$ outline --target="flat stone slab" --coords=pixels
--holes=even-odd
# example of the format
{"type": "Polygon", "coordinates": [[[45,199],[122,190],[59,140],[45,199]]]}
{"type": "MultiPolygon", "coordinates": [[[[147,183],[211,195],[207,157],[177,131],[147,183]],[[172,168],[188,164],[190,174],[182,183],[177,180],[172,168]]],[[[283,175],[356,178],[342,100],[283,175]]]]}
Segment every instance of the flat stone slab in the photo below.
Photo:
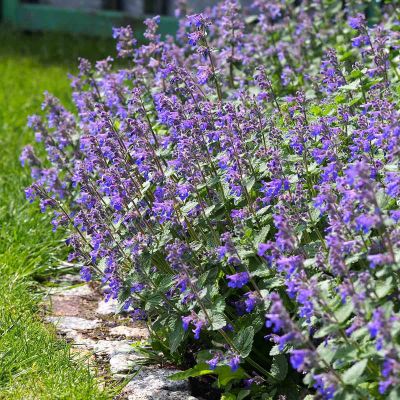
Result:
{"type": "Polygon", "coordinates": [[[79,332],[75,330],[69,330],[71,331],[67,331],[65,335],[68,340],[74,343],[73,344],[73,345],[79,348],[85,348],[83,349],[88,350],[92,351],[94,344],[95,346],[95,341],[91,338],[83,335],[79,332]]]}
{"type": "Polygon", "coordinates": [[[128,395],[128,400],[199,400],[188,393],[190,392],[182,392],[163,390],[158,390],[151,393],[138,394],[128,395]]]}
{"type": "Polygon", "coordinates": [[[46,321],[54,324],[58,330],[65,331],[75,330],[84,331],[90,330],[94,329],[99,326],[100,320],[94,319],[96,320],[90,320],[78,317],[70,316],[50,316],[46,317],[46,321]]]}
{"type": "Polygon", "coordinates": [[[50,303],[53,316],[74,316],[78,317],[84,315],[86,315],[91,312],[93,315],[95,307],[92,301],[88,300],[84,297],[78,296],[68,296],[58,295],[51,296],[51,301],[50,303]]]}
{"type": "Polygon", "coordinates": [[[94,343],[93,348],[94,352],[99,353],[105,354],[109,356],[122,353],[133,353],[134,351],[133,347],[131,346],[131,342],[127,341],[98,340],[98,341],[94,343]]]}
{"type": "Polygon", "coordinates": [[[131,327],[120,325],[109,329],[109,334],[112,336],[122,336],[127,338],[144,339],[148,338],[149,334],[147,329],[146,328],[136,327],[131,327]]]}
{"type": "Polygon", "coordinates": [[[110,370],[113,375],[119,375],[119,377],[125,377],[120,374],[125,374],[129,372],[133,369],[135,365],[135,361],[142,358],[136,354],[132,353],[127,354],[121,353],[120,354],[116,354],[111,357],[109,361],[110,365],[110,370]]]}
{"type": "Polygon", "coordinates": [[[189,387],[187,381],[173,381],[168,379],[169,376],[180,371],[171,369],[166,369],[154,367],[144,367],[127,385],[124,389],[123,393],[127,394],[129,400],[144,400],[185,399],[196,399],[188,393],[189,387]],[[173,392],[176,397],[168,397],[173,392]],[[177,397],[178,393],[181,397],[177,397]]]}
{"type": "MultiPolygon", "coordinates": [[[[127,400],[199,400],[190,394],[188,381],[173,381],[167,378],[178,370],[163,368],[157,365],[142,367],[137,374],[140,365],[139,361],[143,358],[132,345],[133,342],[147,339],[149,335],[148,328],[141,322],[133,322],[131,326],[128,318],[121,318],[121,314],[127,314],[122,311],[116,299],[104,300],[96,286],[83,285],[54,287],[48,291],[48,302],[52,315],[46,317],[46,321],[55,325],[56,329],[72,344],[72,350],[89,355],[91,368],[98,368],[114,382],[134,376],[124,388],[120,398],[127,400]]],[[[72,275],[59,280],[60,283],[76,283],[76,278],[72,275]]]]}
{"type": "Polygon", "coordinates": [[[98,314],[104,316],[110,315],[114,315],[118,313],[118,301],[115,299],[110,299],[109,301],[101,300],[98,305],[96,312],[98,314]]]}
{"type": "Polygon", "coordinates": [[[50,280],[50,281],[56,284],[66,284],[71,285],[78,284],[82,284],[82,279],[80,275],[74,274],[64,274],[51,279],[50,280]]]}
{"type": "Polygon", "coordinates": [[[76,286],[71,287],[65,286],[63,286],[52,288],[50,290],[50,295],[67,296],[65,297],[76,296],[90,296],[94,295],[94,291],[86,284],[82,285],[76,286]]]}

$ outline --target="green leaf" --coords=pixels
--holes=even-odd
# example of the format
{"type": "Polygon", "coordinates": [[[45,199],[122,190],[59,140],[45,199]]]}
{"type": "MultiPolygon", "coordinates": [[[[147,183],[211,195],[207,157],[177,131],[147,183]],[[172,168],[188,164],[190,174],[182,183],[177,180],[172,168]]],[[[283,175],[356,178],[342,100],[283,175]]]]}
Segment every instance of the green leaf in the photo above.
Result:
{"type": "Polygon", "coordinates": [[[212,212],[215,208],[215,205],[212,205],[208,207],[205,210],[205,214],[208,218],[210,216],[212,212]]]}
{"type": "Polygon", "coordinates": [[[185,215],[195,208],[198,204],[198,203],[194,201],[191,201],[185,204],[185,205],[181,207],[181,210],[185,215]]]}
{"type": "Polygon", "coordinates": [[[278,381],[283,381],[286,377],[288,370],[288,365],[287,360],[285,355],[281,354],[274,356],[273,359],[270,371],[271,375],[278,381]]]}
{"type": "Polygon", "coordinates": [[[352,385],[353,385],[357,384],[359,379],[362,375],[367,365],[369,359],[365,359],[357,362],[343,374],[342,378],[345,384],[352,385]]]}
{"type": "Polygon", "coordinates": [[[240,317],[236,322],[237,322],[237,326],[239,330],[242,328],[248,327],[250,325],[253,327],[255,332],[258,332],[264,325],[265,320],[264,315],[260,313],[261,314],[250,313],[252,314],[246,314],[240,317]]]}
{"type": "Polygon", "coordinates": [[[181,320],[178,318],[175,323],[174,330],[170,333],[169,338],[169,344],[170,350],[172,354],[176,351],[184,339],[185,335],[185,332],[183,328],[181,320]]]}
{"type": "Polygon", "coordinates": [[[226,320],[224,314],[215,313],[210,316],[211,320],[211,326],[212,330],[217,330],[221,329],[226,326],[226,320]]]}
{"type": "Polygon", "coordinates": [[[228,393],[224,393],[226,394],[222,394],[221,399],[222,400],[237,400],[237,398],[234,394],[228,393]]]}
{"type": "Polygon", "coordinates": [[[353,92],[354,91],[359,88],[360,82],[361,82],[360,79],[356,79],[356,80],[346,85],[341,86],[340,90],[349,91],[353,92]]]}
{"type": "Polygon", "coordinates": [[[218,386],[220,387],[224,387],[232,380],[240,380],[244,378],[245,378],[246,374],[242,368],[240,368],[237,370],[233,372],[229,366],[220,366],[215,369],[214,373],[218,375],[218,386]]]}
{"type": "Polygon", "coordinates": [[[276,277],[272,277],[274,278],[267,279],[263,282],[266,289],[271,289],[284,286],[284,281],[282,278],[276,277]]]}
{"type": "Polygon", "coordinates": [[[329,343],[327,345],[324,341],[318,346],[317,351],[319,356],[326,362],[330,364],[334,358],[336,354],[337,350],[337,346],[333,345],[329,343]]]}
{"type": "Polygon", "coordinates": [[[258,248],[258,244],[262,243],[265,241],[270,230],[270,225],[267,225],[262,228],[262,229],[255,237],[254,242],[253,242],[256,247],[257,248],[258,248]]]}
{"type": "Polygon", "coordinates": [[[312,336],[315,338],[322,338],[331,333],[335,332],[339,330],[339,327],[335,324],[331,324],[329,325],[323,326],[322,328],[315,332],[316,333],[312,336]]]}
{"type": "Polygon", "coordinates": [[[251,392],[250,390],[242,390],[238,393],[237,398],[237,400],[242,400],[248,396],[251,392]]]}
{"type": "Polygon", "coordinates": [[[337,310],[334,312],[335,316],[339,323],[343,323],[344,322],[349,318],[352,313],[354,309],[354,307],[353,302],[349,301],[343,305],[337,310]]]}
{"type": "Polygon", "coordinates": [[[389,277],[384,281],[378,281],[376,285],[376,293],[379,298],[383,298],[387,296],[391,291],[393,287],[393,277],[389,277]]]}
{"type": "MultiPolygon", "coordinates": [[[[354,54],[352,50],[349,50],[342,54],[338,57],[339,61],[342,62],[353,56],[353,54],[354,54]]],[[[355,71],[353,70],[350,75],[352,78],[352,75],[355,71]]]]}
{"type": "Polygon", "coordinates": [[[252,349],[254,336],[254,330],[253,326],[248,326],[248,327],[241,329],[235,337],[233,341],[236,348],[239,352],[241,357],[246,358],[250,353],[252,349]]]}
{"type": "Polygon", "coordinates": [[[146,299],[145,308],[145,310],[150,310],[157,309],[162,302],[163,301],[162,297],[158,294],[156,294],[146,299]]]}
{"type": "Polygon", "coordinates": [[[194,367],[187,370],[176,373],[169,376],[168,379],[169,379],[173,381],[185,380],[191,377],[195,377],[204,375],[213,374],[214,372],[215,371],[209,369],[209,365],[206,363],[201,363],[199,364],[198,364],[194,367]]]}
{"type": "Polygon", "coordinates": [[[251,192],[251,190],[253,187],[255,183],[255,179],[256,178],[253,177],[249,178],[246,182],[246,188],[248,192],[251,192]]]}

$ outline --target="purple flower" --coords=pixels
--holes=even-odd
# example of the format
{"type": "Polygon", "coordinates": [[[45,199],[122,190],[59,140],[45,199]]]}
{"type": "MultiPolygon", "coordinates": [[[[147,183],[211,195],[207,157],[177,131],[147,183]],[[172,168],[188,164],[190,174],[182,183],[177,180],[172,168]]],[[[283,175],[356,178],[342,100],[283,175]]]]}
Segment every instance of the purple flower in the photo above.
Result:
{"type": "Polygon", "coordinates": [[[215,369],[220,361],[221,361],[221,354],[219,353],[217,353],[213,358],[207,361],[207,363],[209,366],[211,370],[215,370],[215,369]]]}
{"type": "Polygon", "coordinates": [[[209,21],[207,19],[203,14],[199,13],[200,14],[196,14],[188,15],[187,17],[189,24],[194,26],[199,29],[200,28],[207,27],[205,26],[209,25],[209,21]]]}
{"type": "Polygon", "coordinates": [[[321,374],[317,374],[313,376],[314,380],[315,381],[314,386],[323,398],[327,400],[333,399],[335,394],[337,382],[335,377],[334,377],[332,373],[325,373],[321,374]]]}
{"type": "Polygon", "coordinates": [[[123,58],[132,57],[134,54],[134,47],[138,41],[134,38],[132,29],[129,25],[128,27],[113,28],[113,38],[118,40],[117,45],[118,56],[123,58]]]}
{"type": "Polygon", "coordinates": [[[365,19],[363,15],[362,14],[358,14],[358,15],[354,17],[350,17],[348,21],[349,26],[353,29],[358,30],[363,27],[364,27],[365,21],[365,19]]]}
{"type": "Polygon", "coordinates": [[[383,378],[379,383],[379,393],[383,395],[387,391],[389,387],[393,386],[397,386],[400,382],[400,364],[396,352],[392,350],[383,362],[381,373],[383,378]]]}
{"type": "Polygon", "coordinates": [[[226,277],[228,278],[229,282],[228,281],[228,286],[232,288],[240,288],[247,284],[249,281],[250,277],[248,273],[246,272],[242,272],[231,275],[227,275],[226,277]]]}
{"type": "Polygon", "coordinates": [[[192,315],[188,315],[190,316],[186,316],[182,317],[182,320],[183,328],[186,332],[187,331],[189,327],[189,325],[193,320],[194,319],[192,315]]]}
{"type": "Polygon", "coordinates": [[[389,253],[384,253],[386,254],[380,254],[368,255],[367,258],[370,263],[370,267],[372,268],[376,268],[376,266],[383,265],[392,264],[394,261],[389,253]]]}
{"type": "Polygon", "coordinates": [[[80,269],[80,274],[83,280],[87,282],[88,282],[92,279],[92,275],[90,267],[86,266],[82,266],[81,271],[80,269]]]}
{"type": "Polygon", "coordinates": [[[236,355],[229,360],[228,364],[233,372],[237,371],[239,369],[240,363],[240,357],[236,355]]]}
{"type": "Polygon", "coordinates": [[[263,199],[264,203],[268,203],[273,199],[278,196],[281,192],[286,191],[289,189],[289,183],[287,179],[276,179],[269,182],[264,182],[263,180],[263,188],[262,186],[261,191],[265,196],[263,199]]]}
{"type": "Polygon", "coordinates": [[[290,360],[291,364],[294,368],[300,372],[305,371],[307,371],[312,365],[314,358],[313,352],[311,350],[305,349],[302,349],[298,350],[293,350],[290,354],[290,360]]]}
{"type": "Polygon", "coordinates": [[[374,228],[379,221],[378,217],[375,215],[371,215],[363,214],[356,218],[355,223],[356,221],[356,229],[357,231],[361,231],[365,234],[366,234],[373,228],[374,228]]]}
{"type": "Polygon", "coordinates": [[[257,292],[248,292],[243,295],[247,298],[245,300],[245,304],[246,308],[245,309],[247,313],[249,313],[253,311],[259,299],[257,292]]]}
{"type": "Polygon", "coordinates": [[[194,337],[195,339],[199,339],[200,335],[200,332],[204,325],[205,325],[204,321],[197,319],[194,323],[194,327],[196,328],[191,331],[194,333],[194,337]]]}
{"type": "Polygon", "coordinates": [[[209,81],[213,74],[212,70],[210,66],[198,66],[197,69],[197,79],[199,84],[205,84],[209,81]]]}

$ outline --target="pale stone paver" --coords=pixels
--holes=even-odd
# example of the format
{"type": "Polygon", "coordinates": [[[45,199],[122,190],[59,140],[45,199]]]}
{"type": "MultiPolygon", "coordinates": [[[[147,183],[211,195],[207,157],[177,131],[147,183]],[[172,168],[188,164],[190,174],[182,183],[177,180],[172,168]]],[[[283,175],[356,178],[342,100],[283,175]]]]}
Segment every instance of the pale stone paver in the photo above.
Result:
{"type": "Polygon", "coordinates": [[[89,352],[94,356],[93,360],[101,370],[106,371],[115,380],[121,380],[132,377],[131,381],[125,386],[123,392],[117,396],[118,400],[199,400],[189,394],[189,387],[186,381],[169,381],[168,376],[178,371],[168,368],[164,368],[157,365],[141,367],[137,361],[142,359],[141,355],[135,352],[135,347],[131,345],[147,338],[149,333],[143,324],[129,320],[126,314],[120,314],[117,301],[112,299],[106,302],[100,292],[88,284],[77,285],[77,277],[71,274],[67,277],[58,278],[57,284],[61,282],[63,286],[51,288],[46,298],[49,315],[44,319],[49,323],[54,324],[58,333],[73,344],[74,351],[89,352]],[[67,282],[71,283],[69,288],[67,282]]]}
{"type": "Polygon", "coordinates": [[[100,320],[96,319],[95,320],[91,320],[83,318],[71,316],[50,316],[46,317],[46,321],[52,323],[56,325],[57,329],[63,332],[74,330],[79,331],[86,331],[94,329],[99,326],[100,320]]]}

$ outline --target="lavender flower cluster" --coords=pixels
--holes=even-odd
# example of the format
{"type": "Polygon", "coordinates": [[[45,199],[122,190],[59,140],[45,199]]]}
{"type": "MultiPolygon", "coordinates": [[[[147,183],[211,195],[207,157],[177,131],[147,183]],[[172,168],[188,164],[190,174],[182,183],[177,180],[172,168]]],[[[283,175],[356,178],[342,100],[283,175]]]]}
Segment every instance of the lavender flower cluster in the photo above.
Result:
{"type": "MultiPolygon", "coordinates": [[[[76,112],[67,111],[58,100],[46,92],[42,116],[31,116],[28,123],[48,154],[43,162],[28,145],[21,154],[21,162],[30,166],[34,182],[25,192],[30,201],[38,199],[42,212],[53,209],[53,229],[64,228],[69,234],[70,260],[79,265],[84,280],[100,279],[105,286],[107,299],[118,298],[123,308],[149,325],[153,344],[178,364],[192,367],[175,378],[210,374],[226,399],[320,399],[400,399],[400,207],[400,77],[399,64],[400,35],[397,2],[390,2],[380,25],[369,27],[362,11],[366,2],[256,0],[250,9],[242,9],[238,0],[224,0],[216,8],[182,18],[176,37],[161,38],[158,32],[159,17],[146,20],[145,44],[138,45],[130,26],[114,29],[118,55],[126,60],[122,69],[115,68],[111,57],[93,64],[80,59],[79,74],[71,78],[76,112]]],[[[179,15],[188,7],[182,2],[179,15]]]]}

